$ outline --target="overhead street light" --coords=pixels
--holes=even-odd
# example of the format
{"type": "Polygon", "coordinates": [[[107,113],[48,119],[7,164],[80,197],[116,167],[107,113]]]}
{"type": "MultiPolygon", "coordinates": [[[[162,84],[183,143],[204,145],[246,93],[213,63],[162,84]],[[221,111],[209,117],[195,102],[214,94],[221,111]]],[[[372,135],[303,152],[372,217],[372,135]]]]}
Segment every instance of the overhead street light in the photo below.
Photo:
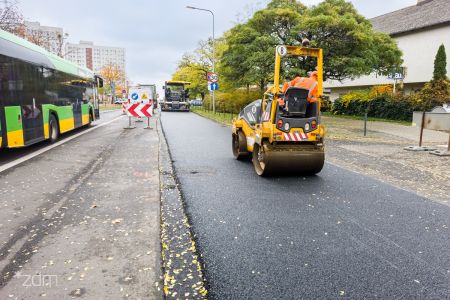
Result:
{"type": "MultiPolygon", "coordinates": [[[[196,10],[203,11],[211,13],[212,17],[212,63],[212,70],[214,74],[215,72],[215,16],[213,12],[213,11],[206,9],[190,6],[186,6],[187,9],[191,9],[196,10]]],[[[212,92],[211,90],[212,94],[213,109],[213,113],[215,113],[215,93],[213,89],[212,92]]]]}

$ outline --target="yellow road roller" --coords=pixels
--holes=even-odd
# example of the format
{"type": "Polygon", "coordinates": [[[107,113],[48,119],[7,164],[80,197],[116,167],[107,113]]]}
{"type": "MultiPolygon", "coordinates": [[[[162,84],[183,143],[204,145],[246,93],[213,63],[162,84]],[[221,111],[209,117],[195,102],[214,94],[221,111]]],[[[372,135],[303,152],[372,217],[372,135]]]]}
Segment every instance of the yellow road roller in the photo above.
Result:
{"type": "Polygon", "coordinates": [[[275,62],[274,83],[264,94],[263,99],[257,100],[247,105],[233,121],[232,126],[232,149],[234,157],[239,160],[251,157],[256,173],[261,176],[268,175],[292,175],[296,174],[311,175],[319,173],[323,169],[325,159],[324,146],[325,127],[321,124],[320,115],[320,102],[309,102],[310,90],[296,87],[289,87],[283,94],[280,85],[280,70],[282,61],[287,57],[314,57],[313,61],[317,62],[317,98],[321,99],[323,92],[323,58],[322,49],[293,46],[276,46],[275,62]]]}

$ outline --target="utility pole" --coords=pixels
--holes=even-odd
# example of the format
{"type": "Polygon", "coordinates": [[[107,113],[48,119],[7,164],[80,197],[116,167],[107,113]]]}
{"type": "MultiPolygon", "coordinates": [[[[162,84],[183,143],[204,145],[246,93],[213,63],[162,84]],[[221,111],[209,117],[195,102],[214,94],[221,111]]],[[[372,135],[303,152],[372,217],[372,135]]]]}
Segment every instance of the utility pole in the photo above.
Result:
{"type": "MultiPolygon", "coordinates": [[[[186,6],[186,8],[196,10],[205,11],[211,13],[212,17],[212,72],[215,73],[215,16],[213,12],[213,11],[206,9],[189,6],[186,6]]],[[[215,92],[213,89],[211,92],[212,96],[213,112],[214,114],[215,112],[215,92]]]]}

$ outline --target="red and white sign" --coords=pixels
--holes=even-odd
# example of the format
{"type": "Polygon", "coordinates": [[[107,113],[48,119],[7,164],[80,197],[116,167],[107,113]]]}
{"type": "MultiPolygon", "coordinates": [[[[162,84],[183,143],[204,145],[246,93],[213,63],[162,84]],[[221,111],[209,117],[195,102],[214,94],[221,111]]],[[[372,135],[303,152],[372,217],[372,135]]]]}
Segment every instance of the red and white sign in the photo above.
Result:
{"type": "Polygon", "coordinates": [[[217,74],[216,73],[208,72],[207,75],[207,81],[210,83],[214,83],[218,82],[219,79],[217,74]]]}
{"type": "Polygon", "coordinates": [[[296,132],[292,133],[284,133],[284,140],[287,141],[297,141],[308,140],[308,135],[302,132],[296,132]]]}
{"type": "Polygon", "coordinates": [[[148,103],[136,103],[129,105],[127,108],[127,115],[131,117],[148,117],[146,118],[152,117],[153,105],[148,103]]]}

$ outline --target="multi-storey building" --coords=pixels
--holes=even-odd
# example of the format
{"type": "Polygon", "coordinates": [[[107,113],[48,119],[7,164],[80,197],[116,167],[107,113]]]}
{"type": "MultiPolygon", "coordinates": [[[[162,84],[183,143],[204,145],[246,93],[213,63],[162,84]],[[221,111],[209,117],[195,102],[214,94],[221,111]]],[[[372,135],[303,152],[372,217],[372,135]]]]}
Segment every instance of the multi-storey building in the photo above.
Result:
{"type": "Polygon", "coordinates": [[[24,21],[25,34],[25,38],[30,41],[46,49],[50,52],[63,57],[64,43],[65,36],[62,28],[58,27],[43,26],[38,22],[34,22],[24,21]]]}
{"type": "Polygon", "coordinates": [[[66,51],[65,58],[81,66],[87,67],[95,72],[99,72],[104,67],[108,65],[113,65],[117,67],[125,74],[126,68],[126,57],[125,48],[94,45],[94,42],[84,41],[80,41],[79,44],[66,43],[66,51]]]}

